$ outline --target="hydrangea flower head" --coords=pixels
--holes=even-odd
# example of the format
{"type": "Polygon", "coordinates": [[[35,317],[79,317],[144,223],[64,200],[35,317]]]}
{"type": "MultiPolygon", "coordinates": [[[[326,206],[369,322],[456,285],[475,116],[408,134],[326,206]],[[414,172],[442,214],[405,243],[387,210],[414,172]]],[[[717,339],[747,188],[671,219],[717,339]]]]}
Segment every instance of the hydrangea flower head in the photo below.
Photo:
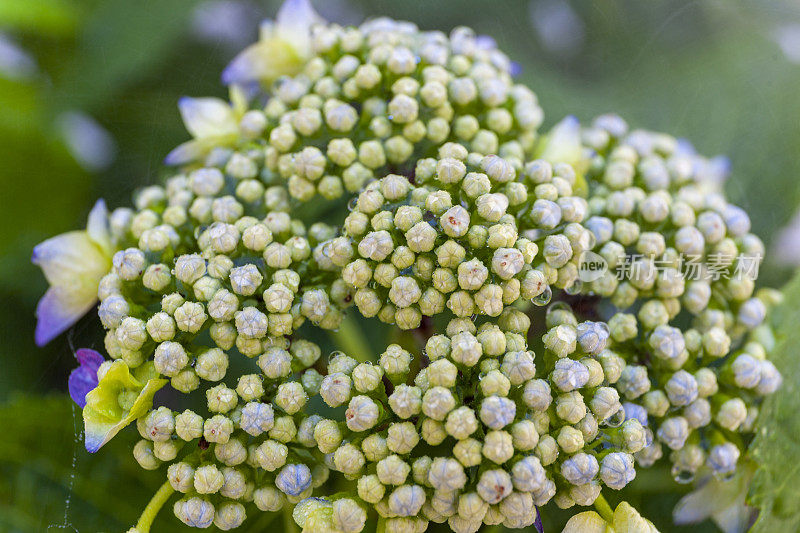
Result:
{"type": "MultiPolygon", "coordinates": [[[[379,521],[386,532],[424,531],[432,521],[458,532],[475,532],[485,525],[541,529],[541,516],[552,504],[564,509],[595,506],[600,513],[576,510],[565,531],[655,531],[654,526],[624,502],[612,511],[601,494],[622,489],[635,479],[637,469],[668,461],[678,483],[711,473],[721,480],[740,474],[762,398],[780,387],[781,375],[767,357],[775,343],[765,319],[780,294],[756,289],[753,277],[737,276],[764,251],[744,211],[726,201],[718,182],[725,169],[666,134],[630,129],[621,118],[605,114],[586,126],[569,116],[546,133],[538,132],[544,116],[533,91],[512,80],[513,65],[493,42],[463,27],[446,34],[383,18],[346,28],[320,20],[306,0],[288,0],[257,42],[235,58],[223,75],[231,99],[185,98],[178,105],[191,139],[169,153],[166,180],[138,191],[133,208],[94,208],[87,230],[47,240],[33,254],[52,286],[40,305],[37,341],[51,340],[97,302],[107,360],[94,351],[78,351],[80,366],[70,377],[70,393],[83,408],[88,449],[93,452],[133,421],[140,436],[132,455],[143,469],[165,471],[164,503],[172,490],[182,494],[172,511],[187,526],[233,529],[254,515],[287,509],[304,532],[359,532],[379,521]],[[363,353],[335,352],[325,358],[314,331],[343,332],[346,316],[365,327],[380,321],[393,337],[363,353]],[[153,404],[154,393],[166,384],[193,401],[189,409],[153,404]]],[[[706,515],[685,503],[685,521],[706,515]]]]}

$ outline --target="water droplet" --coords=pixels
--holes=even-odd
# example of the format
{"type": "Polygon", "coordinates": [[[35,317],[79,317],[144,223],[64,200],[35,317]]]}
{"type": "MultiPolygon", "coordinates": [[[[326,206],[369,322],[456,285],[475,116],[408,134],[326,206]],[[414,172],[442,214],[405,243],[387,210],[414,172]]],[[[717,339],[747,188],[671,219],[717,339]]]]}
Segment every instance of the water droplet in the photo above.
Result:
{"type": "Polygon", "coordinates": [[[547,312],[547,316],[554,312],[559,311],[563,311],[572,312],[571,307],[567,303],[562,301],[558,301],[553,303],[552,305],[548,307],[547,312]]]}
{"type": "Polygon", "coordinates": [[[551,300],[552,296],[552,289],[548,285],[543,292],[536,297],[532,298],[531,302],[535,305],[540,306],[544,306],[548,304],[551,300]]]}
{"type": "Polygon", "coordinates": [[[672,474],[675,481],[680,484],[688,484],[694,481],[695,476],[693,472],[680,468],[675,465],[672,469],[672,474]]]}
{"type": "Polygon", "coordinates": [[[339,356],[341,356],[345,355],[344,352],[340,351],[332,351],[328,356],[328,361],[329,363],[334,359],[339,356]]]}
{"type": "Polygon", "coordinates": [[[731,471],[725,472],[713,472],[714,477],[719,481],[726,482],[732,480],[735,476],[735,470],[731,471]]]}
{"type": "Polygon", "coordinates": [[[477,314],[472,314],[470,318],[471,321],[474,322],[477,320],[478,316],[477,314]]]}
{"type": "Polygon", "coordinates": [[[565,292],[570,295],[576,295],[580,293],[583,286],[583,282],[579,279],[576,279],[572,284],[565,288],[565,292]]]}
{"type": "Polygon", "coordinates": [[[609,427],[614,428],[618,427],[622,425],[626,418],[625,412],[624,408],[620,408],[619,410],[605,420],[604,424],[609,427]]]}
{"type": "Polygon", "coordinates": [[[352,197],[348,202],[347,207],[350,212],[354,211],[356,207],[357,203],[357,197],[352,197]]]}

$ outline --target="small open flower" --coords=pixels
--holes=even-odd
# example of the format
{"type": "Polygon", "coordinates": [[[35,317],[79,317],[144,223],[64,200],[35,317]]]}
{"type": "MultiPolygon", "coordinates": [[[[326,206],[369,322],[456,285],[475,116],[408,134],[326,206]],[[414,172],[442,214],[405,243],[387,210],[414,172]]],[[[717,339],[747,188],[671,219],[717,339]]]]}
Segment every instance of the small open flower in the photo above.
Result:
{"type": "Polygon", "coordinates": [[[257,82],[269,83],[284,75],[297,75],[311,56],[311,27],[323,20],[314,10],[309,0],[286,0],[279,10],[275,21],[265,21],[261,27],[261,33],[259,41],[244,50],[227,66],[222,75],[223,83],[230,85],[257,82]]]}
{"type": "Polygon", "coordinates": [[[108,272],[111,266],[112,244],[108,224],[108,213],[104,200],[98,200],[89,215],[86,229],[81,231],[71,231],[46,240],[34,248],[31,261],[41,268],[50,286],[37,307],[37,324],[35,334],[36,345],[43,346],[49,342],[76,322],[95,305],[100,281],[108,272]]]}
{"type": "Polygon", "coordinates": [[[205,155],[216,147],[232,146],[236,143],[239,132],[239,123],[247,108],[246,98],[242,91],[234,87],[230,90],[231,104],[219,98],[208,97],[204,98],[195,98],[185,97],[180,99],[179,108],[183,122],[193,139],[182,144],[171,151],[164,160],[166,165],[180,165],[192,162],[205,155]]]}
{"type": "Polygon", "coordinates": [[[85,444],[87,451],[94,453],[126,426],[146,413],[151,408],[154,394],[168,382],[164,379],[158,378],[151,363],[137,369],[135,377],[123,361],[112,362],[100,378],[97,386],[86,394],[83,415],[85,426],[85,444]]]}
{"type": "Polygon", "coordinates": [[[658,531],[650,521],[644,518],[627,502],[621,502],[614,511],[612,521],[608,522],[595,511],[587,511],[574,515],[567,523],[562,533],[603,533],[615,531],[625,532],[658,533],[658,531]]]}

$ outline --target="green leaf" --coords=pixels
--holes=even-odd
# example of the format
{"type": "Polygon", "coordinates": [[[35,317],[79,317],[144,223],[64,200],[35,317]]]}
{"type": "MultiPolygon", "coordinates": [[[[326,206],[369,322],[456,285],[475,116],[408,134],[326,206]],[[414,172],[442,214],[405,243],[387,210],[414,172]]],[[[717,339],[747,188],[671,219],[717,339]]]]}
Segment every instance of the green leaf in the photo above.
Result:
{"type": "Polygon", "coordinates": [[[755,533],[769,533],[800,530],[800,447],[797,442],[800,435],[800,362],[797,349],[800,344],[800,330],[797,326],[800,321],[800,273],[786,287],[784,304],[776,309],[773,324],[778,342],[772,359],[784,377],[783,387],[764,403],[756,438],[751,448],[751,456],[759,465],[751,489],[749,502],[760,509],[759,517],[752,530],[755,533]]]}
{"type": "Polygon", "coordinates": [[[77,25],[79,14],[77,7],[74,3],[63,0],[3,0],[0,4],[0,25],[7,28],[33,31],[52,36],[61,35],[67,35],[74,30],[77,25]]]}

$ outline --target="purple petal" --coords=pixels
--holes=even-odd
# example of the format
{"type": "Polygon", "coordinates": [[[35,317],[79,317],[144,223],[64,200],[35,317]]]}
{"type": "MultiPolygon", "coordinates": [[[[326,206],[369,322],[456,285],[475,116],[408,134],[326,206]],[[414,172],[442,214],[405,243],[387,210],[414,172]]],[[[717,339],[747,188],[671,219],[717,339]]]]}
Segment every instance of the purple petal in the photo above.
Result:
{"type": "Polygon", "coordinates": [[[36,311],[37,321],[35,332],[35,341],[38,346],[44,346],[79,320],[92,306],[93,302],[88,305],[77,310],[64,303],[67,298],[63,296],[63,290],[57,287],[50,287],[38,303],[36,311]]]}
{"type": "Polygon", "coordinates": [[[83,348],[78,350],[75,355],[80,365],[90,368],[96,373],[100,366],[105,360],[103,356],[97,351],[90,349],[83,348]]]}
{"type": "Polygon", "coordinates": [[[101,354],[93,350],[87,349],[79,349],[75,355],[80,364],[80,366],[72,371],[68,379],[68,390],[73,401],[82,408],[86,406],[86,394],[98,386],[97,370],[104,360],[101,354]]]}

